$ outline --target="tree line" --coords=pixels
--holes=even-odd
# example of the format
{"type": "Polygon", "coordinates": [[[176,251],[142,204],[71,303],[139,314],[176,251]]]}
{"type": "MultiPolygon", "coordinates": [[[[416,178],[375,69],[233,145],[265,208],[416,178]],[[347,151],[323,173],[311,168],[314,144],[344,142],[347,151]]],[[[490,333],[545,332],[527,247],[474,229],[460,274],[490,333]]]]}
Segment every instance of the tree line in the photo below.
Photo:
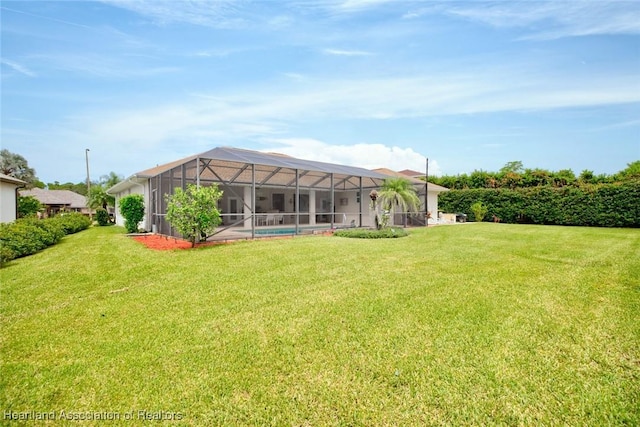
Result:
{"type": "Polygon", "coordinates": [[[429,182],[454,190],[469,189],[510,189],[540,187],[549,187],[560,188],[570,186],[585,186],[605,184],[621,183],[640,179],[640,160],[628,164],[626,168],[617,173],[611,175],[603,174],[596,174],[590,170],[583,170],[577,177],[571,169],[563,169],[556,172],[538,168],[534,169],[524,168],[522,161],[510,161],[497,172],[489,172],[481,170],[476,170],[469,174],[435,176],[429,177],[429,182]]]}

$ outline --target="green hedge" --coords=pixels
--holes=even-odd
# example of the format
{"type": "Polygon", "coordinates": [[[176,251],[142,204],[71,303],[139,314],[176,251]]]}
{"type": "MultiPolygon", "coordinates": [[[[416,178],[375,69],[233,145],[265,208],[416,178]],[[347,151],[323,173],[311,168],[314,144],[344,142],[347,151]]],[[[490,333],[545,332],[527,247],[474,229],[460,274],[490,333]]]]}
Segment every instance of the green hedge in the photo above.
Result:
{"type": "Polygon", "coordinates": [[[0,265],[17,258],[33,254],[60,241],[66,234],[71,234],[86,229],[90,226],[91,222],[89,218],[79,213],[68,213],[57,217],[39,220],[34,218],[19,219],[12,223],[4,224],[0,224],[0,265]]]}
{"type": "Polygon", "coordinates": [[[365,238],[369,239],[384,238],[393,238],[404,237],[408,235],[404,229],[400,228],[384,228],[379,230],[375,229],[352,229],[338,230],[334,232],[334,236],[342,237],[355,238],[365,238]]]}
{"type": "Polygon", "coordinates": [[[474,202],[481,202],[489,208],[485,221],[491,221],[495,214],[502,222],[559,225],[615,227],[640,227],[640,180],[617,184],[607,184],[594,186],[554,188],[549,186],[518,189],[481,189],[453,190],[439,195],[439,210],[445,212],[462,212],[467,214],[470,220],[475,220],[471,207],[474,202]]]}

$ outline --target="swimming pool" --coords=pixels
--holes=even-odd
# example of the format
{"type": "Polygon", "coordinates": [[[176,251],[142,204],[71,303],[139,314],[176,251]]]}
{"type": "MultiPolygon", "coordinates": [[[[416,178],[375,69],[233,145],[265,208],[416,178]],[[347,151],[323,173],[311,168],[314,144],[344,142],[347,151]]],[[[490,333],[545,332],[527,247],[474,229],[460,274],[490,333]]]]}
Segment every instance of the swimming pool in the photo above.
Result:
{"type": "MultiPolygon", "coordinates": [[[[261,228],[257,228],[255,231],[255,235],[292,235],[296,234],[296,228],[269,228],[265,229],[261,228]]],[[[306,232],[311,232],[315,230],[321,231],[324,230],[329,230],[329,227],[298,227],[298,234],[306,232]]],[[[251,229],[247,230],[241,230],[241,232],[246,233],[251,233],[251,229]]]]}

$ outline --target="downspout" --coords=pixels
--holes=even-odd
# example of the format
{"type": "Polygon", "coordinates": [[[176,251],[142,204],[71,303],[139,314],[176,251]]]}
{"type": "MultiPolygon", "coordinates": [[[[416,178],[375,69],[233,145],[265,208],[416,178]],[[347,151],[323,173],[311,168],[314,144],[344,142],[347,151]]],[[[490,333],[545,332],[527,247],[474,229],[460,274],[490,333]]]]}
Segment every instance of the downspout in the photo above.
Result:
{"type": "Polygon", "coordinates": [[[359,178],[360,203],[359,204],[359,225],[357,226],[362,227],[363,225],[363,196],[364,198],[363,179],[361,175],[359,178]]]}
{"type": "Polygon", "coordinates": [[[335,200],[334,179],[334,175],[335,174],[331,173],[330,178],[331,191],[330,196],[330,205],[331,203],[330,210],[331,210],[330,215],[331,220],[330,224],[330,228],[334,230],[335,224],[334,226],[335,206],[335,200]]]}
{"type": "Polygon", "coordinates": [[[255,168],[255,163],[252,163],[252,181],[251,196],[252,200],[251,209],[251,235],[252,239],[255,239],[256,215],[256,191],[255,168]]]}
{"type": "Polygon", "coordinates": [[[295,219],[296,217],[295,224],[295,235],[298,235],[299,230],[300,212],[300,199],[299,176],[299,169],[295,169],[296,176],[295,199],[296,203],[295,210],[295,219]]]}
{"type": "Polygon", "coordinates": [[[429,160],[430,159],[426,158],[426,163],[425,184],[425,226],[428,227],[429,223],[428,224],[429,219],[428,200],[428,183],[429,175],[428,171],[429,165],[429,160]]]}
{"type": "Polygon", "coordinates": [[[27,187],[23,185],[21,186],[16,186],[15,190],[15,218],[18,219],[18,198],[20,197],[19,193],[19,189],[25,188],[27,187]]]}

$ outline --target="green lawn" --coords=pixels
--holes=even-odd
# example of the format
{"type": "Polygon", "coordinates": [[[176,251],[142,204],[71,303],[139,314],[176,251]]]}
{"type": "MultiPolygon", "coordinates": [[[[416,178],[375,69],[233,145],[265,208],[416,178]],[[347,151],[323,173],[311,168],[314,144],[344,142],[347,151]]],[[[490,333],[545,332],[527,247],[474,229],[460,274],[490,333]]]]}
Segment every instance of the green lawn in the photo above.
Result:
{"type": "Polygon", "coordinates": [[[371,240],[320,236],[243,242],[183,251],[155,252],[124,236],[121,228],[95,228],[64,238],[60,244],[33,256],[14,261],[0,271],[1,357],[0,377],[2,425],[18,425],[9,416],[50,416],[58,425],[63,417],[120,417],[123,425],[145,424],[144,417],[178,418],[172,425],[378,426],[410,425],[640,425],[640,230],[555,227],[496,224],[470,224],[412,230],[408,238],[371,240]]]}

